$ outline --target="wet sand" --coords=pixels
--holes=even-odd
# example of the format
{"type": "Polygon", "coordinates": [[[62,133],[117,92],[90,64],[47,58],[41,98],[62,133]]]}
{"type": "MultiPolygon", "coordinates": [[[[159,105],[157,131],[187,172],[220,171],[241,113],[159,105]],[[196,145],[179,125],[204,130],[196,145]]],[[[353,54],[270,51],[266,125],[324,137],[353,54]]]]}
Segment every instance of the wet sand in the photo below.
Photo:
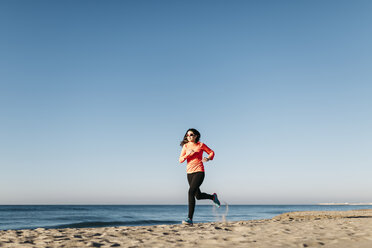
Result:
{"type": "Polygon", "coordinates": [[[259,247],[307,247],[368,248],[372,247],[372,210],[354,210],[352,211],[322,211],[296,212],[286,213],[267,220],[262,220],[227,222],[199,223],[192,226],[178,225],[137,226],[133,227],[78,228],[54,229],[14,230],[0,231],[0,247],[91,247],[259,247]]]}

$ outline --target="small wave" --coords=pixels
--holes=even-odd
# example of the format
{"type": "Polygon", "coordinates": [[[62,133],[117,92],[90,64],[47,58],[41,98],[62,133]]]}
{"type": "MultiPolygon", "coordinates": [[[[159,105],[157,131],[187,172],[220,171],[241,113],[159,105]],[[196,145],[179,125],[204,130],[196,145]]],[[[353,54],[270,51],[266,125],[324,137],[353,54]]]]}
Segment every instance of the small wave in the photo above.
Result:
{"type": "Polygon", "coordinates": [[[128,219],[132,219],[136,218],[130,215],[124,215],[120,217],[128,219]]]}
{"type": "Polygon", "coordinates": [[[107,222],[82,222],[66,224],[52,226],[44,227],[48,229],[65,228],[82,228],[101,227],[122,226],[134,226],[147,225],[168,224],[176,224],[180,222],[178,221],[164,220],[141,220],[137,221],[127,221],[123,222],[119,221],[107,222]]]}
{"type": "Polygon", "coordinates": [[[58,223],[59,222],[63,222],[80,221],[90,221],[94,220],[96,221],[103,220],[107,220],[107,218],[105,217],[95,216],[91,216],[87,215],[87,216],[78,217],[73,215],[74,216],[69,216],[51,217],[44,217],[43,220],[49,221],[53,221],[58,223]]]}
{"type": "Polygon", "coordinates": [[[287,212],[285,211],[281,211],[283,210],[279,211],[266,211],[261,213],[268,214],[275,214],[276,215],[281,214],[287,212]]]}

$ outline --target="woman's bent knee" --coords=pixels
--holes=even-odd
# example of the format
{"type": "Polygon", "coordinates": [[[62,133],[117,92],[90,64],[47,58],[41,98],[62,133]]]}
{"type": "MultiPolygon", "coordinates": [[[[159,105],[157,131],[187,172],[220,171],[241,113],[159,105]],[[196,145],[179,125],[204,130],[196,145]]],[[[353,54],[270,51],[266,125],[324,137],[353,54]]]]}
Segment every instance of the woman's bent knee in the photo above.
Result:
{"type": "Polygon", "coordinates": [[[195,194],[195,198],[198,200],[200,200],[202,198],[201,195],[202,194],[195,194]]]}

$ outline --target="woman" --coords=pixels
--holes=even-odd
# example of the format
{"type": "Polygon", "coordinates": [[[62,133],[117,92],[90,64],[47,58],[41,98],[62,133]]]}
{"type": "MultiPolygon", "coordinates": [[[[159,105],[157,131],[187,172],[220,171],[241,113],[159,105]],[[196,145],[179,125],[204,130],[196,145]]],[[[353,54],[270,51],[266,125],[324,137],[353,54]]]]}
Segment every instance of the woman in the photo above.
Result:
{"type": "Polygon", "coordinates": [[[180,157],[178,162],[183,163],[187,158],[187,176],[188,182],[190,186],[188,193],[188,197],[189,209],[188,218],[182,222],[185,224],[193,225],[193,220],[192,222],[195,206],[195,197],[199,200],[204,199],[208,199],[212,200],[217,207],[221,207],[216,192],[212,195],[200,192],[200,187],[203,181],[205,176],[203,163],[214,159],[214,152],[208,146],[201,142],[199,142],[200,138],[200,133],[195,129],[188,129],[181,143],[182,149],[180,157]],[[203,158],[203,152],[206,152],[209,156],[203,158]]]}

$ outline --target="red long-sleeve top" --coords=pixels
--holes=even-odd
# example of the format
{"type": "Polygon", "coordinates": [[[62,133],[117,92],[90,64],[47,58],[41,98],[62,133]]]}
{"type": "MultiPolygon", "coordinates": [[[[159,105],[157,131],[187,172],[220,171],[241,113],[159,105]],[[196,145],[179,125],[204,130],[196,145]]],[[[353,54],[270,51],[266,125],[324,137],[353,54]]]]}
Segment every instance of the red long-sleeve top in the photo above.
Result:
{"type": "Polygon", "coordinates": [[[193,143],[195,142],[187,142],[183,147],[179,158],[179,162],[182,163],[187,159],[187,173],[189,174],[197,172],[204,172],[204,166],[202,160],[203,156],[203,152],[206,152],[209,156],[207,157],[211,160],[213,160],[215,154],[213,150],[208,147],[208,146],[201,142],[193,143]],[[188,150],[190,149],[194,150],[194,152],[188,155],[186,155],[187,150],[188,150]]]}

